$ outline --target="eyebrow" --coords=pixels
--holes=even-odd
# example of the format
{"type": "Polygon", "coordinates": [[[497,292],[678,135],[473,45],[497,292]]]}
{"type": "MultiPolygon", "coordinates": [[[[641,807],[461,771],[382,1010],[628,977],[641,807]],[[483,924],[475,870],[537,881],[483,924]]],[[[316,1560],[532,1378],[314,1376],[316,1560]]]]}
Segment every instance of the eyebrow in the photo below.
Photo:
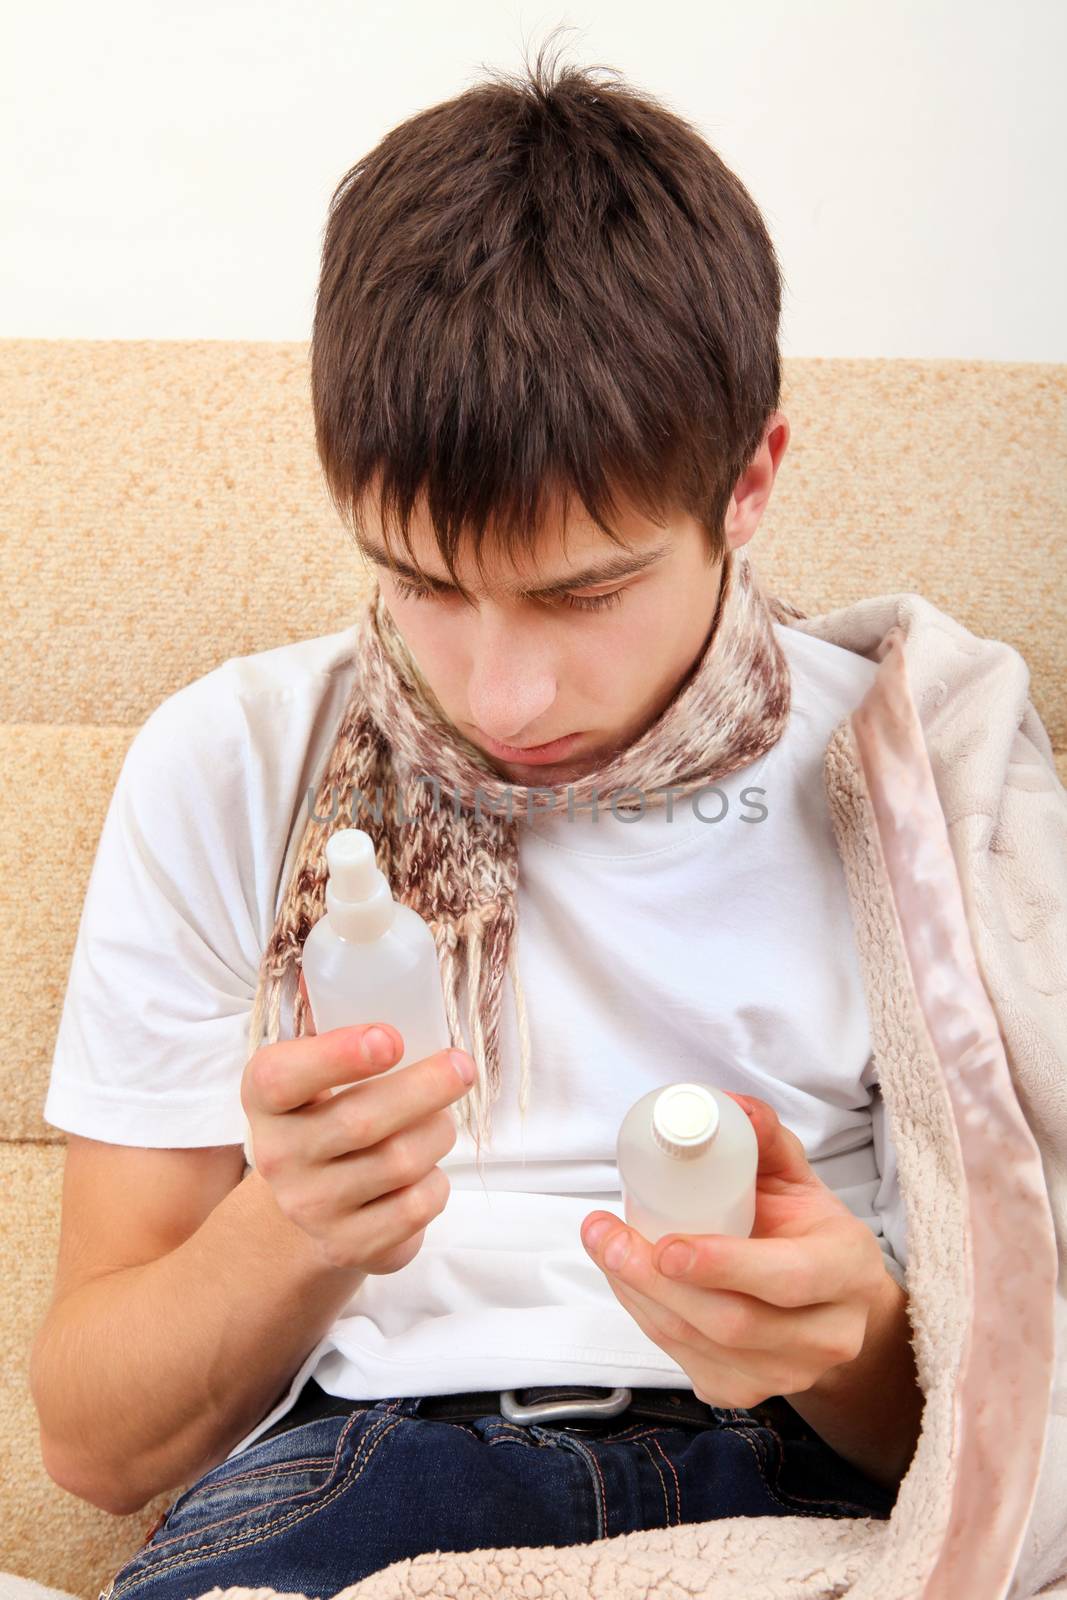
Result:
{"type": "MultiPolygon", "coordinates": [[[[508,590],[515,598],[550,599],[577,588],[633,575],[648,568],[664,558],[670,551],[670,543],[664,543],[644,552],[627,555],[620,553],[610,555],[602,561],[534,588],[513,587],[508,590]]],[[[416,584],[441,592],[454,591],[456,586],[446,581],[421,572],[406,562],[391,557],[389,552],[370,540],[359,538],[359,548],[369,560],[416,584]]]]}

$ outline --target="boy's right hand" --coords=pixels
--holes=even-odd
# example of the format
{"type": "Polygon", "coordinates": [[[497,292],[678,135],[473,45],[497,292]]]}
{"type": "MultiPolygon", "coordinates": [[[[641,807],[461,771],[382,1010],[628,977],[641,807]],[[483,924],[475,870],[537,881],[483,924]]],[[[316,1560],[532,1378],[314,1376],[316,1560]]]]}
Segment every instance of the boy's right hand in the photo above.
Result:
{"type": "MultiPolygon", "coordinates": [[[[472,1061],[466,1052],[446,1049],[381,1077],[403,1054],[403,1039],[391,1024],[352,1025],[316,1035],[308,1004],[306,1036],[263,1046],[248,1060],[241,1082],[241,1103],[248,1118],[257,1171],[270,1186],[280,1210],[317,1243],[325,1263],[333,1267],[383,1273],[397,1271],[417,1255],[427,1224],[444,1209],[451,1189],[447,1175],[436,1164],[456,1143],[457,1129],[448,1107],[469,1090],[453,1062],[472,1061]],[[334,1095],[332,1087],[350,1085],[334,1095]]],[[[307,1004],[303,972],[298,983],[307,1004]]]]}

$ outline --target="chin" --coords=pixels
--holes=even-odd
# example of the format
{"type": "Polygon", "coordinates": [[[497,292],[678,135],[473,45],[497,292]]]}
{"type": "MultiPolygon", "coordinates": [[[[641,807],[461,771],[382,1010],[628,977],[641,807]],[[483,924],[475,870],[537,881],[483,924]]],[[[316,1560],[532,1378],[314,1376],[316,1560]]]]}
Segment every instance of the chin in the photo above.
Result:
{"type": "Polygon", "coordinates": [[[509,769],[508,776],[512,782],[529,787],[539,786],[552,788],[579,781],[605,764],[605,756],[594,755],[585,758],[580,762],[561,763],[549,766],[514,766],[509,769]]]}

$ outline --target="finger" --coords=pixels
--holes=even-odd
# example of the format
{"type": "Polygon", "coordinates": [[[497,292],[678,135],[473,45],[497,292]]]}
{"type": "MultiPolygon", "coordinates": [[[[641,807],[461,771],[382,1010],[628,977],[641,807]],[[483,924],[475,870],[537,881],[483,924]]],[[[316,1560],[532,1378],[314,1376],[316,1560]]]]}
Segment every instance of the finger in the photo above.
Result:
{"type": "Polygon", "coordinates": [[[751,1296],[771,1306],[790,1309],[837,1301],[855,1292],[857,1275],[865,1269],[864,1256],[870,1255],[850,1213],[848,1220],[832,1216],[802,1235],[791,1237],[745,1238],[719,1234],[669,1234],[658,1240],[650,1259],[653,1268],[666,1282],[751,1296]],[[693,1261],[675,1277],[666,1254],[675,1241],[693,1248],[693,1261]]]}
{"type": "MultiPolygon", "coordinates": [[[[323,1090],[374,1077],[403,1059],[403,1036],[387,1022],[360,1022],[349,1027],[335,1027],[313,1037],[282,1040],[259,1050],[242,1079],[242,1104],[247,1114],[281,1114],[311,1103],[323,1090]]],[[[466,1050],[440,1051],[425,1059],[441,1062],[471,1061],[466,1050]]],[[[410,1066],[421,1066],[421,1062],[410,1062],[410,1066]]]]}
{"type": "Polygon", "coordinates": [[[821,1192],[825,1187],[811,1166],[803,1143],[797,1135],[783,1123],[774,1107],[766,1101],[750,1095],[736,1095],[727,1091],[749,1118],[757,1138],[758,1148],[758,1177],[763,1180],[773,1180],[786,1184],[812,1188],[821,1192]]]}
{"type": "MultiPolygon", "coordinates": [[[[800,1313],[775,1306],[749,1294],[705,1286],[691,1280],[688,1273],[684,1281],[663,1275],[654,1263],[660,1246],[653,1247],[636,1229],[620,1224],[605,1231],[591,1252],[611,1282],[618,1279],[628,1290],[642,1294],[649,1306],[658,1306],[672,1337],[688,1342],[712,1341],[725,1350],[775,1350],[803,1332],[800,1313]],[[628,1247],[625,1261],[614,1260],[612,1245],[624,1240],[628,1247]]],[[[675,1236],[688,1243],[702,1237],[716,1242],[720,1236],[675,1236]]]]}
{"type": "Polygon", "coordinates": [[[686,1360],[691,1366],[694,1350],[690,1341],[674,1338],[662,1309],[630,1289],[616,1278],[608,1274],[608,1284],[617,1301],[634,1319],[643,1332],[684,1367],[686,1360]]]}
{"type": "Polygon", "coordinates": [[[367,1023],[330,1030],[323,1034],[280,1041],[260,1053],[251,1072],[259,1110],[278,1115],[311,1102],[322,1090],[375,1076],[402,1058],[403,1039],[391,1025],[367,1023]]]}
{"type": "MultiPolygon", "coordinates": [[[[650,1255],[650,1245],[633,1229],[634,1238],[625,1262],[616,1272],[604,1269],[611,1289],[649,1335],[689,1374],[698,1369],[706,1392],[709,1373],[725,1386],[716,1392],[721,1395],[749,1393],[754,1383],[766,1394],[804,1389],[810,1381],[808,1367],[821,1370],[827,1365],[822,1340],[832,1365],[840,1360],[842,1306],[819,1306],[802,1313],[784,1313],[750,1299],[744,1321],[730,1323],[730,1312],[716,1318],[715,1307],[721,1302],[739,1302],[746,1297],[720,1295],[708,1290],[689,1290],[689,1303],[680,1310],[657,1292],[649,1294],[621,1275],[629,1268],[639,1278],[641,1254],[650,1255]],[[775,1328],[774,1336],[763,1330],[775,1328]]],[[[750,1401],[714,1397],[709,1403],[721,1405],[747,1405],[750,1401]]],[[[677,1287],[663,1279],[659,1280],[669,1290],[677,1287]]]]}
{"type": "Polygon", "coordinates": [[[687,1349],[691,1354],[698,1349],[706,1350],[710,1342],[700,1330],[679,1313],[638,1290],[618,1275],[606,1272],[605,1277],[616,1298],[638,1317],[646,1331],[654,1328],[657,1342],[668,1342],[681,1349],[687,1349]]]}
{"type": "MultiPolygon", "coordinates": [[[[619,1286],[614,1276],[607,1273],[609,1283],[618,1296],[620,1286],[642,1315],[659,1329],[660,1336],[671,1341],[672,1348],[687,1352],[690,1369],[698,1359],[702,1369],[709,1360],[724,1368],[732,1362],[736,1369],[769,1385],[769,1392],[789,1393],[805,1388],[815,1374],[849,1359],[855,1354],[856,1314],[845,1304],[816,1305],[797,1312],[782,1312],[760,1305],[758,1319],[742,1341],[726,1336],[726,1327],[713,1308],[688,1307],[689,1316],[627,1284],[619,1286]]],[[[704,1299],[709,1291],[696,1291],[704,1299]]]]}
{"type": "MultiPolygon", "coordinates": [[[[299,1114],[307,1123],[308,1149],[311,1159],[324,1162],[369,1149],[403,1130],[410,1134],[432,1114],[446,1109],[468,1092],[470,1086],[462,1081],[446,1050],[388,1076],[351,1086],[331,1095],[328,1101],[303,1108],[299,1114]]],[[[457,1129],[452,1119],[453,1140],[457,1129]]]]}
{"type": "Polygon", "coordinates": [[[705,1341],[698,1351],[690,1342],[672,1338],[662,1319],[655,1314],[655,1308],[642,1296],[625,1288],[609,1278],[609,1282],[616,1297],[646,1335],[670,1356],[687,1376],[698,1367],[700,1374],[699,1397],[714,1408],[732,1409],[756,1403],[750,1398],[754,1385],[761,1391],[761,1398],[774,1391],[773,1381],[760,1371],[758,1354],[753,1353],[750,1363],[746,1364],[746,1353],[734,1350],[717,1351],[705,1341]]]}
{"type": "Polygon", "coordinates": [[[332,1196],[339,1210],[358,1207],[383,1195],[406,1189],[423,1180],[453,1147],[456,1139],[455,1123],[448,1113],[436,1109],[416,1120],[411,1120],[392,1137],[384,1137],[364,1147],[352,1148],[350,1140],[345,1148],[309,1149],[308,1160],[319,1165],[322,1174],[319,1194],[332,1196]]]}
{"type": "MultiPolygon", "coordinates": [[[[792,1339],[806,1339],[811,1309],[822,1304],[833,1314],[842,1299],[855,1294],[856,1274],[855,1239],[836,1226],[828,1227],[826,1238],[771,1240],[739,1239],[722,1235],[666,1235],[653,1246],[636,1230],[611,1217],[612,1222],[589,1251],[606,1273],[615,1275],[725,1347],[755,1350],[780,1348],[792,1339]],[[816,1299],[776,1300],[773,1270],[768,1274],[764,1248],[777,1245],[791,1248],[786,1261],[793,1272],[807,1273],[813,1260],[826,1276],[792,1280],[803,1292],[813,1285],[816,1299]],[[696,1264],[680,1278],[663,1273],[659,1266],[672,1240],[694,1247],[696,1264]],[[733,1254],[743,1267],[732,1279],[723,1263],[730,1246],[740,1247],[733,1254]],[[834,1283],[844,1273],[841,1297],[827,1292],[826,1282],[834,1283]],[[624,1241],[628,1248],[624,1261],[615,1260],[614,1248],[624,1241]]],[[[829,1319],[824,1316],[818,1324],[819,1331],[829,1319]]]]}

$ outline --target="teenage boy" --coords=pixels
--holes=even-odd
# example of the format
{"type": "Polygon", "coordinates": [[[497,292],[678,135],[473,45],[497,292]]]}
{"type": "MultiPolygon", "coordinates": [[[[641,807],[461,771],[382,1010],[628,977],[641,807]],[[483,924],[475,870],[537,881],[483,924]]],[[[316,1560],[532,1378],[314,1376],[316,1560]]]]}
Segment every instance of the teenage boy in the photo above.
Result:
{"type": "Polygon", "coordinates": [[[822,783],[826,741],[874,680],[875,663],[789,626],[747,559],[790,439],[780,400],[780,270],[764,224],[745,188],[690,126],[646,96],[569,68],[554,79],[540,61],[529,82],[492,81],[409,119],[346,175],[331,202],[311,349],[315,434],[329,492],[374,571],[376,595],[353,627],[228,661],[160,704],[131,742],[106,819],[78,933],[44,1114],[69,1134],[57,1293],[34,1350],[33,1383],[48,1470],[76,1494],[120,1512],[195,1480],[162,1532],[170,1542],[237,1514],[212,1499],[254,1445],[264,1487],[239,1515],[267,1520],[240,1558],[215,1546],[208,1576],[302,1576],[328,1546],[340,1582],[417,1548],[572,1541],[637,1526],[731,1514],[886,1514],[918,1435],[921,1404],[908,1337],[905,1221],[880,1099],[850,906],[822,783]],[[374,1016],[318,1036],[297,965],[312,893],[321,912],[324,837],[349,822],[373,832],[395,891],[432,913],[458,1046],[384,1076],[404,1042],[374,1016]],[[751,1114],[760,1152],[756,1221],[751,1239],[695,1238],[692,1265],[623,1224],[614,1147],[619,1121],[639,1095],[680,1080],[712,1082],[751,1114]],[[285,1492],[315,1497],[336,1467],[342,1428],[389,1414],[389,1445],[373,1452],[347,1526],[307,1548],[269,1522],[288,1442],[322,1470],[285,1492]],[[791,1457],[774,1492],[753,1443],[767,1402],[791,1457]],[[440,805],[394,813],[428,772],[440,779],[440,805]],[[270,1042],[247,1050],[250,1016],[270,1018],[270,1042]],[[473,816],[470,779],[482,778],[491,814],[473,816]],[[478,1486],[446,1514],[444,1485],[478,1486]]]}

